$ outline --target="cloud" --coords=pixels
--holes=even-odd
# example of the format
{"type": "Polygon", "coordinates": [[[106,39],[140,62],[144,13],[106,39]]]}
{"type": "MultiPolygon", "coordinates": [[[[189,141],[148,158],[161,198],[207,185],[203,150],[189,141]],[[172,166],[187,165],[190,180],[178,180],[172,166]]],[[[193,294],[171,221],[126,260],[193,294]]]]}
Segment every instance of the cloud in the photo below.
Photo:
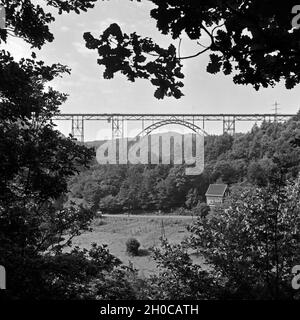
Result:
{"type": "Polygon", "coordinates": [[[86,48],[83,42],[75,41],[77,42],[73,42],[72,44],[76,51],[80,54],[84,56],[88,56],[94,53],[95,52],[91,50],[87,48],[86,48]]]}
{"type": "Polygon", "coordinates": [[[63,32],[67,32],[71,30],[70,28],[66,26],[63,26],[59,29],[63,32]]]}

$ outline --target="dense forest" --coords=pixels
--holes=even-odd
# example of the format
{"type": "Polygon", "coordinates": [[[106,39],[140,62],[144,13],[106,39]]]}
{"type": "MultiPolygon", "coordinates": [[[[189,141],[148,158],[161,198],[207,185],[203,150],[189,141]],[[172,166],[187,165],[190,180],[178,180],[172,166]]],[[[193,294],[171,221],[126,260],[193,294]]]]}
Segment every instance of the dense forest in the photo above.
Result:
{"type": "Polygon", "coordinates": [[[210,183],[218,182],[227,184],[232,187],[245,185],[266,186],[281,163],[288,164],[288,178],[294,178],[299,171],[300,155],[300,147],[295,147],[292,143],[300,134],[300,114],[284,123],[263,122],[260,126],[254,125],[250,132],[237,134],[233,136],[226,134],[220,136],[212,135],[205,137],[205,170],[201,176],[187,176],[184,172],[184,166],[158,165],[100,165],[94,162],[90,168],[83,171],[70,181],[70,201],[81,199],[88,207],[108,213],[150,211],[160,210],[164,212],[169,212],[181,208],[180,212],[183,213],[200,205],[205,202],[205,193],[210,183]]]}

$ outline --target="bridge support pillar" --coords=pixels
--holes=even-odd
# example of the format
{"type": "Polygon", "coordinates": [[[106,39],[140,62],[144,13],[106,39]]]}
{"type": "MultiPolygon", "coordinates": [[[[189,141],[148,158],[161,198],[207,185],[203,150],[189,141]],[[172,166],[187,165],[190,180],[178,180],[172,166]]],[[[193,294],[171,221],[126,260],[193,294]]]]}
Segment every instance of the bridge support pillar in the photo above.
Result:
{"type": "Polygon", "coordinates": [[[235,124],[236,120],[234,116],[224,116],[223,119],[223,134],[226,133],[231,134],[229,135],[234,135],[235,133],[235,124]]]}
{"type": "Polygon", "coordinates": [[[124,138],[124,121],[123,117],[113,116],[107,121],[111,122],[112,128],[112,139],[120,138],[124,138]]]}
{"type": "Polygon", "coordinates": [[[83,116],[73,116],[72,119],[72,136],[76,139],[81,142],[84,142],[84,120],[83,116]]]}

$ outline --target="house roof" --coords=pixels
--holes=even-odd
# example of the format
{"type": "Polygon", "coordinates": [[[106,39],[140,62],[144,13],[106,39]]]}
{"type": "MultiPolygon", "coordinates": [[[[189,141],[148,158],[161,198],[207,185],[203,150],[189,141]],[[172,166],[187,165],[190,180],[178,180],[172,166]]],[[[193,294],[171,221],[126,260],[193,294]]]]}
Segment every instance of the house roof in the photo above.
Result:
{"type": "Polygon", "coordinates": [[[211,184],[208,189],[206,193],[206,196],[218,196],[223,197],[228,187],[226,184],[211,184]]]}

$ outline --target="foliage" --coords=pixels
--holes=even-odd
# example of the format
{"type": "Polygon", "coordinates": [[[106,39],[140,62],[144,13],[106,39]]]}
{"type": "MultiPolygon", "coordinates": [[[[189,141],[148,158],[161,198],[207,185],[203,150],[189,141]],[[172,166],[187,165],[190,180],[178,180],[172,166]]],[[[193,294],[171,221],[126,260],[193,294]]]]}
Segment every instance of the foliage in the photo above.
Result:
{"type": "Polygon", "coordinates": [[[206,218],[208,215],[210,211],[210,207],[205,203],[201,203],[199,202],[196,207],[193,208],[193,213],[196,215],[200,216],[202,218],[206,218]]]}
{"type": "Polygon", "coordinates": [[[156,166],[148,165],[94,165],[89,169],[81,172],[81,174],[70,181],[70,199],[75,198],[82,198],[89,202],[92,207],[107,213],[150,211],[160,210],[165,211],[185,206],[186,201],[189,207],[196,205],[202,195],[206,192],[208,185],[207,179],[203,176],[189,178],[184,173],[184,166],[173,167],[166,165],[160,165],[156,166]],[[119,171],[123,171],[118,180],[113,180],[119,171]]]}
{"type": "Polygon", "coordinates": [[[63,95],[51,89],[46,90],[44,84],[51,78],[62,71],[55,66],[42,72],[38,63],[33,60],[22,61],[19,65],[10,58],[7,65],[2,63],[3,71],[12,74],[7,68],[16,65],[16,72],[25,75],[20,80],[20,88],[8,81],[2,91],[0,134],[0,154],[1,169],[0,188],[1,192],[0,203],[0,234],[1,244],[0,253],[1,264],[6,266],[8,273],[8,285],[11,289],[8,293],[8,297],[34,297],[51,296],[59,293],[54,285],[52,294],[48,286],[52,283],[50,279],[57,273],[57,267],[47,261],[59,257],[62,264],[67,257],[60,252],[62,248],[69,245],[72,238],[79,234],[81,230],[87,229],[92,217],[91,212],[80,207],[72,206],[65,209],[61,203],[61,196],[67,192],[68,179],[77,172],[83,166],[87,165],[95,152],[77,144],[70,138],[63,137],[54,127],[51,118],[65,99],[63,95]],[[45,292],[37,292],[37,287],[44,288],[45,292]],[[49,281],[49,285],[43,287],[43,281],[49,281]],[[31,278],[38,273],[44,277],[31,278]],[[39,77],[35,77],[35,72],[40,73],[39,77]],[[49,274],[49,279],[45,279],[45,274],[49,274]],[[24,87],[28,88],[22,96],[24,87]],[[45,267],[45,273],[40,272],[45,267]]]}
{"type": "Polygon", "coordinates": [[[123,209],[122,205],[121,204],[118,199],[112,195],[107,195],[99,201],[98,209],[99,208],[103,213],[103,211],[107,213],[118,213],[122,211],[123,209]]]}
{"type": "Polygon", "coordinates": [[[158,275],[150,277],[146,291],[148,296],[152,299],[258,299],[297,299],[297,293],[292,288],[291,283],[292,275],[291,270],[293,266],[299,264],[300,258],[299,252],[300,244],[300,218],[298,205],[300,198],[300,177],[287,183],[277,183],[261,188],[257,187],[239,188],[235,189],[223,207],[218,207],[213,215],[205,219],[199,217],[189,228],[191,234],[188,239],[180,244],[172,245],[163,239],[161,248],[154,250],[153,255],[160,271],[158,275]],[[205,264],[201,266],[195,263],[191,259],[192,252],[202,256],[205,260],[205,264]]]}
{"type": "Polygon", "coordinates": [[[291,287],[291,268],[299,262],[300,230],[299,208],[297,204],[300,199],[300,179],[298,178],[295,182],[291,182],[286,185],[274,184],[264,188],[255,188],[245,189],[241,192],[233,193],[225,206],[221,208],[209,219],[199,219],[190,229],[192,235],[190,239],[190,245],[205,257],[207,262],[212,265],[214,277],[224,284],[224,290],[226,298],[251,299],[281,299],[292,298],[294,293],[291,287]]]}
{"type": "MultiPolygon", "coordinates": [[[[59,64],[47,66],[43,61],[39,61],[34,52],[31,59],[22,59],[17,63],[8,51],[2,50],[0,54],[0,97],[0,253],[0,264],[5,266],[7,273],[7,290],[1,290],[1,298],[16,299],[75,299],[95,297],[96,292],[92,290],[95,279],[103,279],[102,288],[105,284],[105,279],[115,274],[117,279],[124,277],[123,288],[128,285],[120,267],[120,261],[109,253],[106,247],[93,245],[90,250],[70,249],[72,239],[84,230],[88,230],[94,213],[87,208],[74,204],[65,206],[65,196],[68,191],[68,180],[89,164],[94,156],[94,151],[77,143],[70,137],[65,137],[55,129],[51,118],[59,112],[59,108],[68,96],[48,87],[50,81],[69,72],[68,68],[59,64]]],[[[18,1],[5,2],[8,26],[6,30],[0,30],[1,41],[5,41],[11,33],[22,38],[34,47],[40,48],[44,43],[54,39],[47,26],[55,19],[32,1],[18,1]]],[[[58,9],[60,13],[64,12],[85,10],[93,6],[94,0],[82,1],[64,1],[48,0],[44,2],[58,9]]]]}
{"type": "Polygon", "coordinates": [[[139,250],[140,244],[138,240],[134,238],[129,238],[126,242],[126,252],[131,255],[134,256],[135,256],[139,255],[139,250]]]}
{"type": "Polygon", "coordinates": [[[250,84],[257,90],[261,87],[272,87],[281,80],[285,81],[286,88],[291,89],[300,82],[299,71],[300,65],[298,57],[299,49],[298,41],[300,30],[292,27],[291,22],[293,18],[292,11],[293,6],[298,5],[297,1],[292,0],[274,4],[271,0],[225,1],[205,1],[193,0],[189,2],[169,0],[164,1],[156,0],[151,0],[154,6],[150,13],[151,17],[155,20],[157,28],[163,35],[170,36],[175,40],[179,40],[178,51],[172,43],[167,49],[161,47],[148,37],[143,37],[135,33],[129,35],[123,32],[117,23],[112,24],[96,39],[89,31],[84,34],[87,48],[97,51],[99,55],[98,64],[105,67],[104,78],[110,79],[119,72],[125,75],[129,81],[134,81],[138,78],[149,80],[157,88],[154,95],[159,99],[168,96],[179,98],[183,95],[181,89],[183,85],[180,80],[185,76],[181,73],[182,61],[210,52],[210,60],[207,66],[207,72],[214,74],[222,72],[226,75],[232,75],[235,84],[250,84]],[[180,49],[181,39],[185,35],[201,47],[198,52],[189,56],[181,56],[180,49]]]}
{"type": "Polygon", "coordinates": [[[178,80],[184,77],[181,71],[181,65],[176,57],[176,48],[172,45],[164,49],[153,43],[151,39],[147,38],[143,39],[135,33],[129,35],[123,34],[119,26],[114,23],[107,28],[100,39],[96,39],[88,32],[84,34],[85,41],[89,49],[96,49],[103,59],[98,59],[98,64],[107,66],[103,76],[107,79],[113,78],[115,72],[119,71],[125,75],[129,81],[133,81],[137,78],[149,79],[153,85],[158,87],[155,92],[155,98],[162,99],[165,95],[180,98],[182,94],[179,88],[183,86],[182,82],[178,80]],[[149,53],[156,56],[156,59],[153,59],[145,64],[146,58],[142,53],[149,53]]]}
{"type": "Polygon", "coordinates": [[[171,245],[166,240],[162,240],[162,249],[155,249],[153,253],[153,257],[157,264],[160,271],[158,275],[154,275],[150,277],[148,286],[146,291],[150,299],[171,300],[191,300],[214,299],[219,288],[213,279],[210,277],[208,272],[203,270],[199,265],[193,263],[185,247],[181,245],[171,245]]]}
{"type": "MultiPolygon", "coordinates": [[[[6,20],[8,24],[6,29],[2,29],[0,33],[0,41],[6,41],[8,36],[12,35],[17,36],[23,39],[34,47],[40,48],[47,42],[51,42],[55,39],[49,29],[49,24],[55,21],[54,16],[49,12],[45,12],[44,6],[42,6],[31,1],[14,0],[13,2],[9,2],[1,0],[0,4],[6,8],[6,20]]],[[[98,0],[87,0],[83,1],[73,0],[69,1],[53,0],[43,0],[42,2],[46,5],[57,9],[59,14],[66,13],[73,11],[78,14],[82,11],[86,11],[89,9],[94,7],[94,3],[98,0]]]]}

